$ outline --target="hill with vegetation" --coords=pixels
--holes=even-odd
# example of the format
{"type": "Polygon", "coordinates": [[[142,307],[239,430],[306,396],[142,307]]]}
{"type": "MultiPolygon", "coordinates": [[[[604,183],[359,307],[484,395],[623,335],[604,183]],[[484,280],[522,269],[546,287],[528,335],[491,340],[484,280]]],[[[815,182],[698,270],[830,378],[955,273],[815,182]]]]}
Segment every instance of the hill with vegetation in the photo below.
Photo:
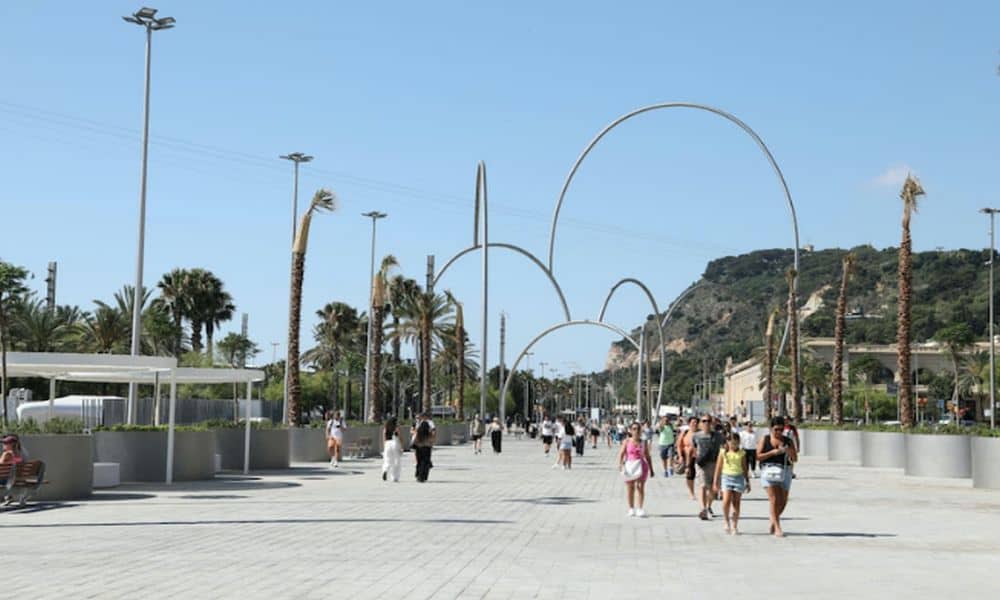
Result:
{"type": "MultiPolygon", "coordinates": [[[[774,307],[784,308],[787,297],[786,273],[793,261],[792,249],[770,249],[712,260],[694,290],[675,310],[664,331],[667,345],[667,393],[687,399],[704,366],[709,373],[720,373],[728,356],[736,363],[750,358],[756,348],[761,347],[768,314],[774,307]]],[[[849,343],[894,344],[896,335],[897,281],[897,249],[860,246],[850,250],[834,249],[801,252],[799,274],[799,301],[802,334],[806,337],[833,337],[834,315],[845,253],[853,252],[855,259],[848,291],[848,315],[846,338],[849,343]]],[[[989,251],[964,249],[913,253],[913,341],[929,341],[940,329],[955,323],[966,323],[977,338],[987,338],[989,251]]],[[[624,339],[611,345],[607,365],[608,371],[635,366],[635,353],[624,339]]],[[[654,362],[659,362],[659,349],[650,354],[654,362]]]]}

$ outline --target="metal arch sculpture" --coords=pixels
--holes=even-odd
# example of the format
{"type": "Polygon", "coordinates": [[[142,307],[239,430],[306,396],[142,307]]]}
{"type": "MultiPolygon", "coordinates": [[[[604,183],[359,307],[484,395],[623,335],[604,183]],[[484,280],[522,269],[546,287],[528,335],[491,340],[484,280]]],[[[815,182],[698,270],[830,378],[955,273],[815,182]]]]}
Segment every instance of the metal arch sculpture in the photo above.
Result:
{"type": "MultiPolygon", "coordinates": [[[[573,320],[564,294],[558,282],[552,274],[538,258],[529,251],[517,245],[499,242],[488,242],[489,248],[500,248],[516,252],[527,258],[540,268],[549,280],[558,296],[565,316],[567,321],[573,320]]],[[[448,269],[461,258],[470,253],[482,248],[482,244],[476,244],[461,251],[455,255],[443,266],[439,272],[435,274],[434,282],[435,288],[440,279],[448,269]]]]}
{"type": "Polygon", "coordinates": [[[511,380],[521,361],[534,346],[538,342],[550,334],[563,328],[583,325],[601,327],[620,335],[627,340],[638,350],[639,346],[630,336],[626,331],[619,327],[600,321],[595,321],[587,319],[581,320],[572,320],[556,324],[549,327],[539,334],[526,345],[512,365],[510,366],[506,377],[501,388],[498,402],[501,406],[505,403],[507,390],[509,387],[511,380]]]}
{"type": "MultiPolygon", "coordinates": [[[[796,212],[789,188],[780,168],[766,144],[754,130],[736,116],[717,108],[702,104],[683,102],[668,102],[654,104],[636,109],[614,120],[597,134],[588,144],[574,163],[563,185],[554,210],[550,231],[548,255],[548,270],[554,273],[554,255],[555,235],[561,208],[570,184],[583,161],[602,138],[620,124],[634,117],[651,111],[674,108],[688,108],[704,111],[720,116],[738,126],[753,139],[769,162],[781,185],[791,217],[794,240],[794,256],[793,263],[796,273],[792,288],[797,291],[799,264],[799,236],[796,212]]],[[[779,354],[783,349],[787,339],[790,324],[790,320],[786,324],[779,350],[779,354]]]]}
{"type": "MultiPolygon", "coordinates": [[[[646,285],[638,279],[629,277],[619,280],[610,290],[604,301],[599,314],[598,321],[604,322],[605,314],[610,301],[617,290],[624,284],[632,284],[637,286],[644,292],[651,304],[655,315],[659,316],[660,312],[655,297],[646,285]]],[[[658,335],[661,354],[659,385],[657,395],[657,409],[662,403],[662,396],[665,379],[664,356],[665,358],[665,345],[662,326],[657,326],[656,329],[658,335]]],[[[640,348],[639,356],[640,360],[644,354],[640,348]]],[[[644,365],[638,364],[637,368],[641,369],[644,365]]],[[[641,327],[646,327],[644,322],[641,327]]]]}

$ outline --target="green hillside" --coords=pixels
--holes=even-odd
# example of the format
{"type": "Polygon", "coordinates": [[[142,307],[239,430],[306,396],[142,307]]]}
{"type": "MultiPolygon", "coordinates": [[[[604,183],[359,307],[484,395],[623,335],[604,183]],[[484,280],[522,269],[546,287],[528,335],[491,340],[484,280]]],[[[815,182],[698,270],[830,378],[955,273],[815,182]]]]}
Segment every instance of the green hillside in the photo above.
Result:
{"type": "MultiPolygon", "coordinates": [[[[768,311],[784,304],[788,293],[784,277],[794,258],[791,249],[772,249],[716,259],[708,264],[696,290],[676,309],[665,330],[667,344],[674,350],[667,352],[667,392],[680,397],[689,397],[704,362],[710,372],[720,373],[729,355],[737,362],[747,359],[762,342],[768,311]]],[[[988,323],[988,250],[963,250],[916,252],[913,257],[913,339],[917,342],[929,340],[941,327],[960,322],[968,324],[977,337],[986,338],[988,323]]],[[[850,249],[856,256],[847,305],[855,317],[847,322],[848,343],[894,343],[896,334],[897,248],[879,250],[867,245],[850,249]]],[[[799,302],[803,307],[812,295],[823,304],[801,322],[804,337],[833,337],[834,314],[842,268],[841,261],[847,250],[829,249],[800,253],[799,302]]],[[[624,340],[617,342],[609,357],[609,368],[619,367],[629,354],[624,340]]]]}

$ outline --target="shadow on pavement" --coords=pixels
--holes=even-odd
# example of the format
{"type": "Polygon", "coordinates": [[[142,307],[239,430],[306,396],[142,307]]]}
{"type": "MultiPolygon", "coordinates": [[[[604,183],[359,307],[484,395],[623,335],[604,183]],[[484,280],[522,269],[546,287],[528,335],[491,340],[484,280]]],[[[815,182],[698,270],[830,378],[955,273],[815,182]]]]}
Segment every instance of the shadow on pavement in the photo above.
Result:
{"type": "Polygon", "coordinates": [[[897,534],[879,533],[851,532],[826,532],[804,533],[793,533],[785,532],[785,537],[821,537],[844,538],[886,538],[897,537],[897,534]]]}
{"type": "Polygon", "coordinates": [[[540,505],[566,505],[586,503],[593,503],[595,500],[577,497],[553,496],[554,497],[521,498],[507,499],[506,502],[513,502],[526,503],[540,505]]]}
{"type": "Polygon", "coordinates": [[[508,524],[514,522],[507,520],[479,519],[411,519],[389,518],[287,518],[281,519],[206,520],[183,520],[145,521],[127,522],[123,521],[113,522],[46,523],[0,525],[0,529],[10,529],[17,528],[26,529],[120,527],[177,526],[205,526],[271,524],[320,524],[341,523],[345,524],[356,523],[421,523],[481,525],[496,524],[508,524]]]}

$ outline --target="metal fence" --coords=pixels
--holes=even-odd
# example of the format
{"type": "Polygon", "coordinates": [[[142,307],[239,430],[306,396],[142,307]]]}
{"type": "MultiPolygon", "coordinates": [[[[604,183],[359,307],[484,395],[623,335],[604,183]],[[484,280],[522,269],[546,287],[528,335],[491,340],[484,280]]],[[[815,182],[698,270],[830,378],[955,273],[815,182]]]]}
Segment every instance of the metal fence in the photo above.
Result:
{"type": "MultiPolygon", "coordinates": [[[[241,399],[238,404],[231,400],[187,399],[178,398],[176,402],[175,423],[182,425],[193,424],[209,420],[234,420],[237,409],[240,418],[245,417],[246,399],[241,399]]],[[[86,426],[109,425],[124,423],[126,419],[126,399],[104,399],[85,402],[81,410],[81,418],[86,426]]],[[[253,418],[269,419],[273,422],[280,422],[282,414],[282,402],[251,400],[251,414],[253,418]]],[[[156,423],[157,408],[153,398],[138,398],[136,409],[136,423],[142,425],[152,425],[156,423]]],[[[160,425],[169,422],[169,400],[161,399],[158,409],[160,425]]]]}

